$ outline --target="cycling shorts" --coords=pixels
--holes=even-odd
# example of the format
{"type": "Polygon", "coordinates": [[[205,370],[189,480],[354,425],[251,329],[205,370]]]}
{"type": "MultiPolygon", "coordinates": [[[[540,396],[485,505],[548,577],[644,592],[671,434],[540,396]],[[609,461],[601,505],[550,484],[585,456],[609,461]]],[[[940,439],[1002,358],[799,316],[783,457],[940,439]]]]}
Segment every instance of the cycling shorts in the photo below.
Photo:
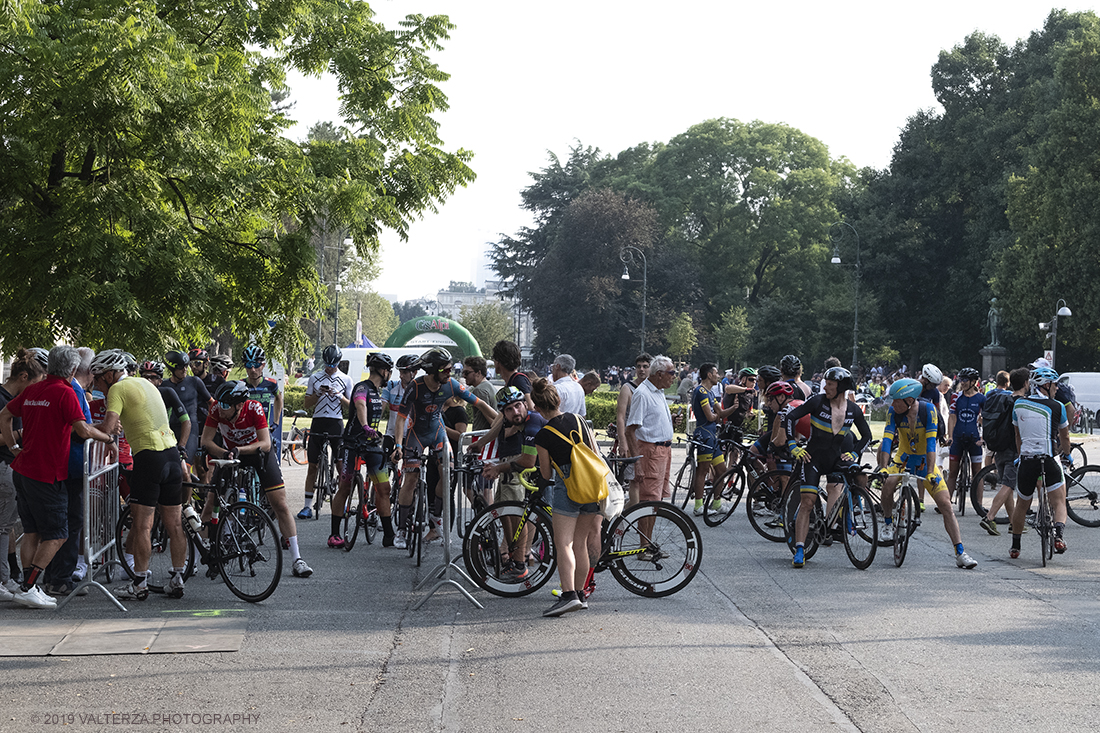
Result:
{"type": "Polygon", "coordinates": [[[340,456],[342,464],[341,478],[349,481],[358,469],[357,463],[360,459],[366,469],[368,478],[377,485],[389,482],[389,475],[386,466],[385,456],[379,446],[372,449],[359,448],[345,443],[341,449],[340,456]]]}
{"type": "Polygon", "coordinates": [[[421,456],[426,448],[434,451],[442,451],[447,434],[441,430],[437,432],[438,442],[434,442],[429,438],[423,438],[414,430],[410,430],[405,437],[405,445],[402,450],[402,454],[404,461],[404,469],[409,470],[418,470],[421,462],[421,456]]]}
{"type": "Polygon", "coordinates": [[[981,460],[982,456],[982,447],[977,445],[978,437],[967,434],[960,435],[956,434],[953,438],[949,450],[949,455],[951,460],[958,460],[964,451],[968,452],[972,462],[977,462],[981,460]]]}
{"type": "Polygon", "coordinates": [[[161,451],[147,450],[140,451],[133,456],[134,466],[129,478],[130,494],[130,501],[143,506],[153,507],[159,504],[166,506],[181,506],[183,496],[182,485],[182,472],[178,448],[174,446],[161,451]]]}
{"type": "Polygon", "coordinates": [[[338,418],[314,418],[309,431],[309,439],[307,445],[307,462],[313,466],[318,463],[323,444],[327,441],[331,447],[332,456],[339,456],[344,426],[342,420],[338,418]]]}
{"type": "Polygon", "coordinates": [[[885,471],[892,476],[908,472],[921,477],[924,488],[932,495],[947,490],[947,486],[937,465],[933,465],[929,472],[925,455],[912,455],[904,453],[898,453],[893,456],[885,471]]]}
{"type": "Polygon", "coordinates": [[[801,471],[802,480],[800,486],[800,493],[816,493],[819,488],[821,474],[842,473],[852,466],[858,465],[858,462],[849,461],[843,458],[841,454],[831,451],[818,456],[812,456],[811,461],[801,462],[796,465],[796,470],[801,471]]]}
{"type": "Polygon", "coordinates": [[[722,464],[725,460],[725,456],[720,447],[716,431],[706,431],[696,430],[692,437],[695,440],[705,445],[707,447],[699,446],[696,449],[696,456],[697,464],[701,465],[706,464],[722,464]]]}
{"type": "Polygon", "coordinates": [[[1017,475],[1016,495],[1023,500],[1032,500],[1036,489],[1040,481],[1044,483],[1048,493],[1058,490],[1065,485],[1064,476],[1060,462],[1052,456],[1028,456],[1020,459],[1017,475]]]}

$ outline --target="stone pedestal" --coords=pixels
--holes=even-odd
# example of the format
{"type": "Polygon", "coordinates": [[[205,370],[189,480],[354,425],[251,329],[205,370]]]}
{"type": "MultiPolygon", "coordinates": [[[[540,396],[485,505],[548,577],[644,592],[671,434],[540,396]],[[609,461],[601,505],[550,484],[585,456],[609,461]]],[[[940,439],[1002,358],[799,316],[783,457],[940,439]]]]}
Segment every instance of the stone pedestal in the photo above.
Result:
{"type": "Polygon", "coordinates": [[[982,361],[981,376],[983,379],[987,377],[994,377],[998,372],[1006,369],[1007,357],[1007,351],[1004,347],[998,346],[986,346],[980,350],[982,361]]]}

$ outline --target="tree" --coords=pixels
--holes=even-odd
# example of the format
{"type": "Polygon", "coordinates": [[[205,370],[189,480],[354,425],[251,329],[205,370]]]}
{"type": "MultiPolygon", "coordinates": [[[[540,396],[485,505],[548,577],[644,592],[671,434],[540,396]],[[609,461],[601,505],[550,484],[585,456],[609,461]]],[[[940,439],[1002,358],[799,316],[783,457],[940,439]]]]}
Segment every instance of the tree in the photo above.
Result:
{"type": "Polygon", "coordinates": [[[668,339],[670,352],[682,360],[689,356],[698,343],[697,334],[690,315],[681,312],[673,321],[668,333],[668,339]]]}
{"type": "Polygon", "coordinates": [[[113,0],[54,2],[12,0],[0,7],[0,249],[13,277],[0,287],[0,336],[6,345],[45,344],[67,335],[93,346],[123,345],[136,352],[161,350],[168,344],[206,343],[213,328],[225,324],[240,338],[258,339],[274,350],[297,351],[304,339],[297,316],[317,310],[321,299],[310,236],[326,230],[349,233],[363,258],[374,257],[382,227],[404,236],[411,221],[473,178],[467,151],[444,152],[432,115],[448,107],[438,85],[448,77],[431,60],[452,27],[445,16],[409,15],[395,31],[377,24],[367,3],[334,3],[311,0],[243,6],[203,0],[182,4],[113,0]],[[280,102],[290,69],[312,76],[329,70],[338,78],[343,116],[350,133],[335,141],[315,139],[298,145],[282,136],[293,122],[280,102]]]}
{"type": "Polygon", "coordinates": [[[731,366],[739,363],[747,347],[750,333],[747,312],[745,306],[731,306],[722,316],[716,328],[716,333],[720,358],[725,360],[731,366]]]}
{"type": "Polygon", "coordinates": [[[356,335],[356,324],[361,312],[362,334],[377,345],[382,345],[399,325],[397,317],[390,303],[384,297],[370,290],[353,289],[342,291],[340,299],[340,311],[338,332],[339,336],[338,344],[342,347],[354,342],[356,335]]]}
{"type": "Polygon", "coordinates": [[[408,321],[428,315],[427,311],[419,303],[412,301],[405,301],[403,302],[393,302],[392,307],[399,321],[399,326],[408,321]]]}
{"type": "Polygon", "coordinates": [[[483,354],[490,354],[494,344],[501,340],[512,338],[514,329],[511,312],[507,306],[499,302],[488,302],[479,304],[465,304],[461,306],[458,320],[460,324],[466,328],[477,342],[483,354]]]}

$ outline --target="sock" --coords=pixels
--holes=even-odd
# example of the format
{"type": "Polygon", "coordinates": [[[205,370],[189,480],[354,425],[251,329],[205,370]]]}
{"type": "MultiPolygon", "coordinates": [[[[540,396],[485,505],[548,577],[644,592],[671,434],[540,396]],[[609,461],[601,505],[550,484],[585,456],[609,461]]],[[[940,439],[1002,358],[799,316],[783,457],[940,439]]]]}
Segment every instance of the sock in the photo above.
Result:
{"type": "Polygon", "coordinates": [[[1065,523],[1061,522],[1054,522],[1054,528],[1055,536],[1061,538],[1063,535],[1065,523]]]}
{"type": "Polygon", "coordinates": [[[313,491],[307,491],[305,494],[304,504],[303,509],[311,509],[314,493],[313,495],[313,491]]]}
{"type": "Polygon", "coordinates": [[[20,588],[24,591],[28,591],[34,586],[44,570],[37,566],[32,566],[29,568],[24,568],[24,582],[20,588]]]}
{"type": "Polygon", "coordinates": [[[1012,542],[1011,549],[1019,550],[1021,546],[1021,534],[1012,534],[1012,542]]]}
{"type": "Polygon", "coordinates": [[[412,504],[407,505],[399,505],[399,509],[398,513],[399,521],[398,525],[399,529],[404,530],[408,527],[411,517],[412,504]]]}
{"type": "Polygon", "coordinates": [[[343,517],[337,516],[334,513],[331,518],[331,536],[340,536],[341,534],[340,524],[341,524],[343,517]]]}
{"type": "Polygon", "coordinates": [[[298,540],[297,536],[289,538],[288,543],[289,541],[290,550],[292,554],[292,562],[300,558],[300,553],[298,545],[298,540]]]}
{"type": "Polygon", "coordinates": [[[392,516],[380,516],[381,521],[384,534],[384,536],[393,536],[392,516]]]}
{"type": "Polygon", "coordinates": [[[955,550],[957,555],[961,555],[964,551],[964,547],[962,543],[959,543],[955,545],[955,550]]]}
{"type": "Polygon", "coordinates": [[[8,552],[7,559],[10,572],[10,577],[15,578],[19,578],[21,569],[19,565],[17,554],[13,552],[8,552]]]}
{"type": "Polygon", "coordinates": [[[890,526],[892,523],[892,518],[891,516],[887,516],[885,517],[884,518],[884,526],[890,526]]]}
{"type": "Polygon", "coordinates": [[[704,500],[701,498],[697,499],[695,499],[695,507],[700,509],[703,505],[704,500]]]}
{"type": "Polygon", "coordinates": [[[804,549],[804,543],[796,543],[796,549],[800,548],[804,549]]]}
{"type": "Polygon", "coordinates": [[[151,571],[148,570],[143,573],[135,573],[138,575],[138,579],[135,583],[135,588],[143,588],[147,587],[147,582],[148,578],[151,574],[151,571]]]}

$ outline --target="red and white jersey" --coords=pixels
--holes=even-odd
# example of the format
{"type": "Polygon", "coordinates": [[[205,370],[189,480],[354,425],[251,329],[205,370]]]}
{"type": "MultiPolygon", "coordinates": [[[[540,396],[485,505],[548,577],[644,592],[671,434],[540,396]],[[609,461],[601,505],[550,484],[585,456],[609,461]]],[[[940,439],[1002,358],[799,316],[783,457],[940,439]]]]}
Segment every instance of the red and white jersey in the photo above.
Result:
{"type": "Polygon", "coordinates": [[[219,412],[217,408],[212,409],[206,420],[205,426],[216,428],[222,437],[223,442],[226,448],[236,448],[257,443],[259,431],[269,427],[263,407],[258,401],[246,399],[233,422],[227,422],[219,417],[219,412]]]}

